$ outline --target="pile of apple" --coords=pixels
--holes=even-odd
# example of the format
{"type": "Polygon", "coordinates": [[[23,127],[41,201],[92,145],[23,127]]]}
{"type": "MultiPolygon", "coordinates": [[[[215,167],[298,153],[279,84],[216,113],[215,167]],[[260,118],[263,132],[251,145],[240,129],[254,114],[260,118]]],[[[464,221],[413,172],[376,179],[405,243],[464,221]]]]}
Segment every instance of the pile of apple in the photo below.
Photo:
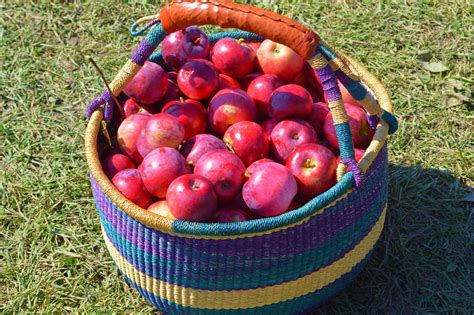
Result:
{"type": "MultiPolygon", "coordinates": [[[[222,38],[212,46],[205,33],[195,25],[166,36],[162,45],[163,66],[148,61],[124,90],[127,98],[122,104],[125,117],[120,123],[116,136],[117,148],[108,152],[102,160],[103,170],[122,194],[140,207],[168,218],[199,222],[235,222],[279,215],[296,208],[335,185],[339,151],[333,122],[314,69],[289,47],[267,40],[256,44],[230,38],[222,38]]],[[[374,135],[368,125],[366,111],[342,88],[356,149],[356,156],[359,160],[374,135]]]]}

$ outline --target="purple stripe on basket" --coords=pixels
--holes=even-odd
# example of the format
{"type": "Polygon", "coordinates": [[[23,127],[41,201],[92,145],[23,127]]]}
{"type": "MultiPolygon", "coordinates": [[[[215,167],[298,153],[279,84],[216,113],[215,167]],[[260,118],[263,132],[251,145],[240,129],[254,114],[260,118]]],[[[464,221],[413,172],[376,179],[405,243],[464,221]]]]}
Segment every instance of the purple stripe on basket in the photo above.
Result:
{"type": "Polygon", "coordinates": [[[369,115],[368,118],[368,123],[372,131],[375,131],[376,128],[378,123],[379,123],[380,119],[377,115],[369,115]]]}
{"type": "Polygon", "coordinates": [[[88,105],[85,110],[86,118],[89,119],[96,110],[102,105],[112,100],[112,99],[108,91],[104,91],[100,96],[92,100],[88,105]]]}
{"type": "Polygon", "coordinates": [[[140,43],[132,54],[130,59],[135,63],[141,66],[143,66],[145,61],[147,60],[154,50],[156,48],[152,45],[144,38],[140,43]]]}
{"type": "Polygon", "coordinates": [[[360,187],[363,181],[364,177],[363,173],[358,163],[354,157],[349,157],[351,158],[342,158],[343,163],[353,172],[354,176],[355,183],[355,187],[360,187]]]}
{"type": "MultiPolygon", "coordinates": [[[[313,217],[308,223],[270,234],[259,236],[259,242],[268,245],[268,250],[260,252],[262,256],[270,257],[289,256],[297,254],[324,242],[357,220],[367,209],[371,201],[379,192],[383,185],[382,181],[375,181],[378,183],[369,191],[365,191],[369,188],[365,184],[358,192],[357,199],[362,198],[367,205],[354,209],[352,194],[339,202],[342,206],[328,208],[323,214],[313,217]],[[288,247],[277,245],[283,242],[290,242],[294,245],[289,247],[284,254],[280,249],[288,247]],[[303,240],[297,238],[302,234],[301,229],[307,229],[303,234],[313,236],[303,240]],[[333,220],[336,211],[341,220],[333,220]]],[[[209,240],[178,237],[148,228],[131,218],[125,221],[126,214],[110,206],[110,202],[91,177],[94,194],[103,215],[116,229],[136,246],[150,253],[169,259],[184,262],[185,260],[166,250],[169,243],[180,243],[175,246],[203,253],[213,253],[217,255],[224,252],[228,255],[255,256],[253,245],[254,238],[242,238],[231,240],[209,240]],[[137,233],[141,235],[146,237],[137,237],[137,233]]],[[[380,167],[384,167],[384,150],[382,150],[367,174],[367,178],[372,175],[381,176],[381,171],[380,167]],[[372,174],[375,170],[379,174],[372,174]]]]}
{"type": "Polygon", "coordinates": [[[320,79],[323,89],[329,102],[332,102],[341,99],[341,94],[339,90],[339,88],[337,84],[336,77],[329,64],[324,67],[319,69],[315,69],[320,79]]]}

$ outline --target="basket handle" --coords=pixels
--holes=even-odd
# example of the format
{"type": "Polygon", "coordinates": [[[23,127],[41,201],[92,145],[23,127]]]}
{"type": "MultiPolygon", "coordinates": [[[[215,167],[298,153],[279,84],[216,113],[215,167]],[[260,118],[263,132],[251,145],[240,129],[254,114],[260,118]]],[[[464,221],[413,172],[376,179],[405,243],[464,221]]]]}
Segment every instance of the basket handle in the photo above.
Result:
{"type": "Polygon", "coordinates": [[[210,0],[190,1],[176,0],[161,9],[160,18],[165,32],[170,33],[180,30],[192,25],[217,25],[223,28],[236,28],[258,34],[273,41],[283,44],[293,49],[305,60],[310,58],[314,53],[315,49],[319,42],[319,36],[313,31],[289,18],[267,10],[223,0],[210,0]]]}

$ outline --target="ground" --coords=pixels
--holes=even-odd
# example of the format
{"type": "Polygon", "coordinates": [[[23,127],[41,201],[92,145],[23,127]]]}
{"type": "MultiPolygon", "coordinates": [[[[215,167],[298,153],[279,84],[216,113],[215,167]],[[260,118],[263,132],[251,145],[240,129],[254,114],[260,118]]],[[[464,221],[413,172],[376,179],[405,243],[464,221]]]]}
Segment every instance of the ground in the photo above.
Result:
{"type": "MultiPolygon", "coordinates": [[[[0,191],[1,195],[0,218],[0,311],[7,313],[27,312],[152,312],[152,308],[122,280],[108,254],[100,235],[99,222],[91,194],[84,155],[83,136],[86,123],[82,112],[88,101],[103,90],[100,80],[84,56],[92,55],[110,80],[126,60],[138,40],[129,36],[128,28],[136,18],[156,13],[161,4],[144,1],[12,1],[0,2],[0,111],[0,191]]],[[[320,313],[386,313],[439,312],[474,313],[473,252],[473,137],[472,94],[473,85],[472,58],[473,10],[469,1],[332,1],[309,5],[289,0],[285,1],[262,1],[258,5],[280,12],[314,28],[324,39],[362,62],[384,82],[393,98],[395,112],[400,121],[400,130],[390,140],[390,192],[387,223],[373,258],[355,282],[321,309],[320,313]],[[433,60],[447,67],[442,73],[429,72],[416,58],[419,50],[430,50],[433,60]]]]}

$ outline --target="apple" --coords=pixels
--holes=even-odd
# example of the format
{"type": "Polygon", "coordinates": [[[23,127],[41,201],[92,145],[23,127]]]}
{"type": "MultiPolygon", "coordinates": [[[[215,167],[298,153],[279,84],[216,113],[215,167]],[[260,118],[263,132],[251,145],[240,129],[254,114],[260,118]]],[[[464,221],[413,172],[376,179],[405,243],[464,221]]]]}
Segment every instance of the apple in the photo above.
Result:
{"type": "Polygon", "coordinates": [[[335,156],[339,156],[340,152],[338,148],[336,148],[332,147],[327,139],[323,137],[318,137],[317,145],[318,144],[322,145],[324,146],[332,151],[335,156]]]}
{"type": "Polygon", "coordinates": [[[193,99],[202,100],[209,98],[215,93],[219,86],[219,77],[217,72],[210,62],[201,59],[197,59],[188,62],[181,67],[178,74],[178,86],[183,93],[188,97],[193,99]]]}
{"type": "Polygon", "coordinates": [[[298,184],[298,193],[304,196],[310,197],[314,197],[326,191],[336,184],[336,171],[337,165],[336,158],[332,152],[324,146],[312,143],[308,143],[297,146],[288,158],[286,162],[286,166],[292,173],[296,179],[298,184]]]}
{"type": "Polygon", "coordinates": [[[306,118],[311,114],[313,102],[312,97],[306,89],[298,85],[293,84],[289,84],[277,88],[271,95],[268,106],[268,111],[269,117],[278,120],[288,117],[295,117],[306,118]]]}
{"type": "Polygon", "coordinates": [[[141,104],[141,107],[150,113],[153,114],[159,113],[166,104],[172,101],[176,101],[181,99],[179,98],[184,98],[185,96],[179,89],[178,85],[174,82],[169,79],[168,82],[168,87],[165,94],[164,95],[159,101],[152,104],[147,105],[141,104]]]}
{"type": "MultiPolygon", "coordinates": [[[[361,162],[360,161],[363,157],[366,151],[361,149],[354,148],[355,158],[357,162],[361,162]]],[[[338,156],[336,161],[338,165],[341,161],[341,160],[340,156],[338,156]]],[[[350,167],[349,168],[348,166],[347,171],[350,171],[350,167]]]]}
{"type": "Polygon", "coordinates": [[[248,47],[252,48],[252,49],[255,53],[256,54],[258,50],[261,45],[261,42],[248,42],[247,45],[248,47]]]}
{"type": "Polygon", "coordinates": [[[261,123],[262,128],[263,128],[265,133],[270,140],[271,134],[271,133],[273,129],[278,123],[278,121],[271,119],[270,119],[261,123]]]}
{"type": "Polygon", "coordinates": [[[227,203],[232,201],[238,194],[245,180],[245,167],[243,163],[236,155],[229,151],[221,149],[222,150],[214,150],[207,153],[202,156],[195,165],[194,172],[196,174],[205,177],[211,181],[217,196],[220,203],[227,203]]]}
{"type": "Polygon", "coordinates": [[[242,222],[247,221],[247,212],[238,208],[226,207],[216,212],[214,217],[214,221],[220,223],[225,223],[242,222]]]}
{"type": "Polygon", "coordinates": [[[130,98],[125,101],[122,105],[121,103],[124,114],[125,118],[126,118],[141,111],[141,107],[140,106],[134,99],[130,98]]]}
{"type": "Polygon", "coordinates": [[[159,198],[165,198],[168,187],[173,180],[182,175],[190,173],[190,169],[185,160],[176,149],[168,147],[162,147],[154,150],[146,156],[139,168],[142,173],[143,182],[147,190],[153,195],[159,198]]]}
{"type": "Polygon", "coordinates": [[[273,155],[278,162],[284,163],[293,150],[299,145],[307,143],[317,143],[317,134],[310,124],[303,120],[299,119],[290,119],[288,120],[284,120],[278,123],[273,129],[271,135],[271,146],[273,155]]]}
{"type": "Polygon", "coordinates": [[[254,79],[249,85],[246,91],[256,104],[257,110],[259,117],[264,119],[268,117],[268,104],[271,96],[275,89],[285,84],[284,82],[275,75],[268,74],[264,74],[254,79]]]}
{"type": "Polygon", "coordinates": [[[208,118],[210,126],[218,135],[222,136],[229,127],[234,124],[241,121],[255,121],[256,117],[256,108],[255,104],[248,94],[239,89],[233,89],[227,88],[220,91],[214,95],[209,104],[208,111],[208,118]]]}
{"type": "Polygon", "coordinates": [[[253,72],[240,79],[239,82],[241,86],[241,89],[245,91],[249,88],[248,87],[253,80],[263,74],[262,72],[256,71],[258,72],[253,72]]]}
{"type": "MultiPolygon", "coordinates": [[[[347,114],[352,135],[353,140],[353,144],[355,148],[365,149],[370,143],[373,137],[373,132],[370,127],[367,120],[367,115],[365,111],[360,107],[350,104],[344,104],[347,114]]],[[[324,124],[324,133],[326,138],[333,147],[339,149],[339,146],[331,113],[328,113],[325,119],[324,124]]]]}
{"type": "Polygon", "coordinates": [[[119,153],[109,154],[101,161],[102,169],[109,179],[113,178],[115,174],[122,170],[127,169],[135,169],[136,167],[132,160],[128,157],[124,155],[119,153]]]}
{"type": "Polygon", "coordinates": [[[139,113],[130,116],[124,119],[120,125],[117,132],[117,141],[121,151],[131,158],[137,163],[141,163],[143,159],[137,149],[137,141],[140,134],[142,130],[152,115],[144,113],[139,113]]]}
{"type": "Polygon", "coordinates": [[[172,215],[178,219],[194,222],[205,222],[213,217],[217,209],[217,199],[211,182],[204,177],[196,174],[187,174],[176,178],[170,185],[166,194],[169,209],[172,215]]]}
{"type": "Polygon", "coordinates": [[[172,101],[166,104],[161,112],[169,114],[178,118],[179,122],[183,125],[185,133],[184,134],[184,140],[188,139],[200,133],[204,133],[207,127],[207,114],[206,110],[202,104],[198,101],[190,100],[185,101],[182,99],[179,101],[172,101]]]}
{"type": "Polygon", "coordinates": [[[210,47],[210,42],[205,33],[196,26],[190,26],[182,30],[171,33],[165,37],[162,43],[162,55],[165,62],[172,68],[177,70],[182,67],[185,63],[191,59],[206,59],[209,57],[210,47]]]}
{"type": "Polygon", "coordinates": [[[288,82],[297,77],[302,72],[304,65],[304,59],[300,57],[297,53],[287,46],[274,42],[266,38],[261,44],[257,52],[257,58],[263,73],[276,75],[284,81],[288,82]]]}
{"type": "Polygon", "coordinates": [[[242,121],[230,126],[226,131],[223,139],[229,149],[237,155],[244,163],[247,166],[258,160],[268,156],[269,150],[269,141],[263,128],[258,123],[247,121],[242,121]]]}
{"type": "Polygon", "coordinates": [[[142,179],[140,171],[136,169],[124,169],[115,174],[113,178],[112,177],[112,182],[117,189],[128,199],[132,202],[136,204],[140,207],[145,209],[153,202],[153,198],[145,188],[142,179]]]}
{"type": "Polygon", "coordinates": [[[170,71],[166,73],[169,75],[168,76],[168,80],[176,84],[177,84],[178,73],[175,71],[170,71]]]}
{"type": "Polygon", "coordinates": [[[219,89],[221,90],[227,88],[235,88],[239,89],[241,88],[240,84],[236,80],[231,77],[224,74],[219,74],[219,89]]]}
{"type": "Polygon", "coordinates": [[[137,140],[137,149],[143,158],[152,151],[157,148],[164,147],[178,148],[184,138],[185,133],[185,129],[177,117],[166,113],[160,113],[158,114],[152,115],[143,128],[137,140]]]}
{"type": "Polygon", "coordinates": [[[286,211],[297,192],[297,184],[295,178],[285,166],[274,162],[269,162],[261,164],[245,183],[242,190],[243,199],[249,208],[257,214],[266,217],[276,216],[286,211]]]}
{"type": "Polygon", "coordinates": [[[256,56],[255,51],[242,40],[237,40],[233,38],[222,38],[215,43],[212,52],[212,61],[217,69],[222,73],[230,76],[234,78],[241,78],[250,73],[253,69],[256,56]]]}
{"type": "Polygon", "coordinates": [[[220,139],[212,135],[208,134],[198,134],[185,142],[181,147],[180,151],[185,158],[189,165],[196,165],[197,161],[205,154],[211,151],[221,149],[226,149],[225,143],[220,139]]]}
{"type": "Polygon", "coordinates": [[[247,168],[245,174],[245,175],[248,179],[262,164],[270,162],[275,162],[271,159],[267,158],[262,158],[264,159],[260,159],[254,162],[249,166],[247,168]]]}
{"type": "Polygon", "coordinates": [[[147,210],[151,212],[159,215],[166,218],[174,220],[176,219],[170,211],[166,200],[160,200],[150,205],[147,210]]]}
{"type": "Polygon", "coordinates": [[[323,129],[324,125],[324,121],[326,117],[330,110],[329,109],[327,104],[323,102],[317,102],[313,104],[311,113],[307,120],[309,122],[316,132],[318,136],[322,136],[324,133],[323,129]]]}
{"type": "Polygon", "coordinates": [[[166,72],[159,65],[149,61],[145,61],[144,65],[127,85],[124,89],[125,94],[134,99],[141,104],[151,104],[160,100],[167,90],[168,82],[168,78],[166,72]]]}

